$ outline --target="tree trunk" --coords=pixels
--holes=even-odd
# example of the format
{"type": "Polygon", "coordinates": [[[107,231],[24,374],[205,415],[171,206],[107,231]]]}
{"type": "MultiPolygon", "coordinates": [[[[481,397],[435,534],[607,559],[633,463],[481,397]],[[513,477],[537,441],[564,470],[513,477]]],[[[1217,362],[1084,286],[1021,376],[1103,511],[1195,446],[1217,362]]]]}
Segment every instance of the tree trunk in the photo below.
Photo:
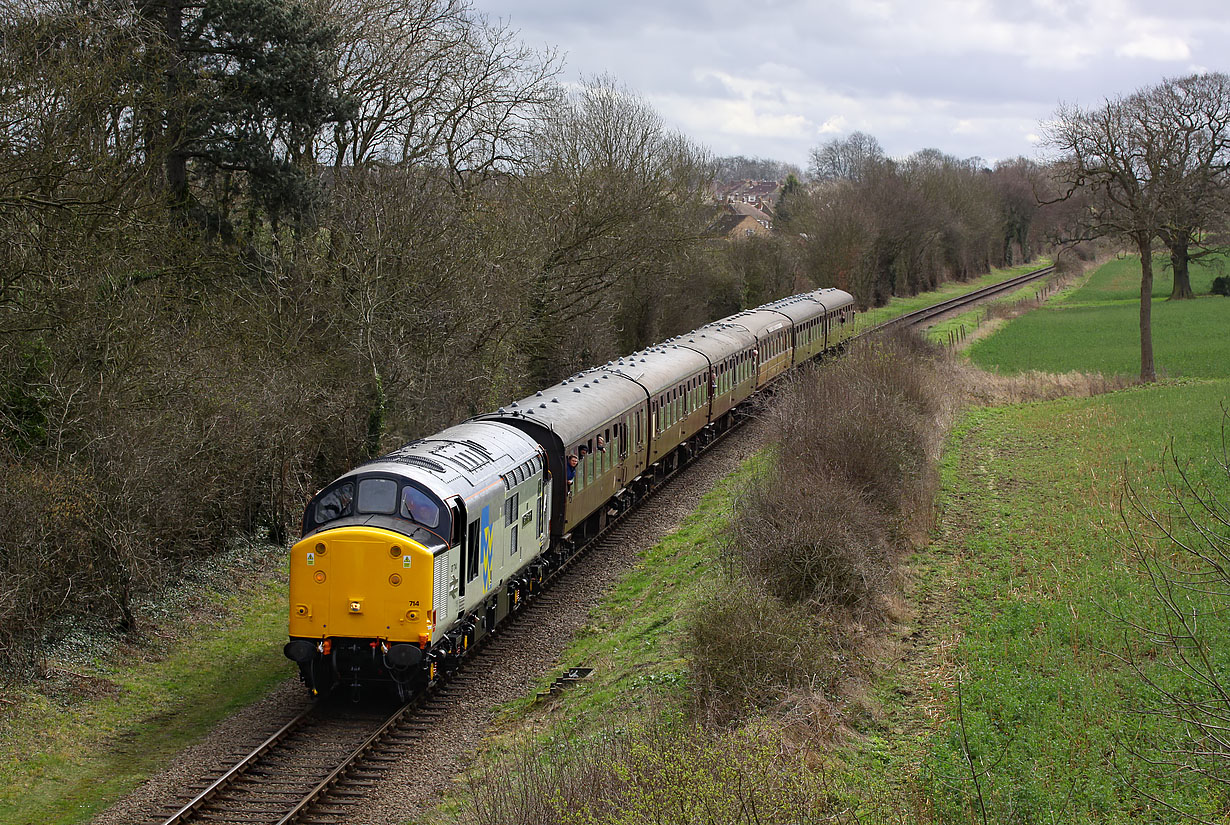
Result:
{"type": "Polygon", "coordinates": [[[1140,322],[1141,356],[1141,381],[1148,383],[1156,380],[1153,351],[1151,324],[1151,296],[1153,285],[1151,238],[1138,238],[1138,247],[1141,257],[1141,268],[1142,274],[1141,285],[1140,322]]]}
{"type": "Polygon", "coordinates": [[[166,112],[166,133],[168,140],[165,168],[168,187],[172,204],[180,209],[188,205],[187,156],[182,149],[185,129],[185,117],[183,95],[184,77],[184,62],[182,37],[183,23],[183,0],[166,0],[165,32],[170,51],[166,82],[167,107],[166,112]]]}
{"type": "Polygon", "coordinates": [[[1186,235],[1170,246],[1172,264],[1174,275],[1174,282],[1170,300],[1194,298],[1189,275],[1189,263],[1190,257],[1188,239],[1186,235]]]}

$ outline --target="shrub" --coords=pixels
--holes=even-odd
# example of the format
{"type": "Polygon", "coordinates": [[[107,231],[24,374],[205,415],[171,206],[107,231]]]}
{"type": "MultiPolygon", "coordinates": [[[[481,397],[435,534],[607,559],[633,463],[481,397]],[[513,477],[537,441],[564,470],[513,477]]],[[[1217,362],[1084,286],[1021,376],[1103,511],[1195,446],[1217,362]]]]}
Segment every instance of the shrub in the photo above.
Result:
{"type": "Polygon", "coordinates": [[[1213,279],[1210,292],[1214,295],[1230,296],[1230,276],[1219,276],[1213,279]]]}
{"type": "Polygon", "coordinates": [[[693,823],[715,825],[787,822],[802,824],[856,822],[848,807],[826,790],[824,776],[808,769],[800,759],[787,751],[776,732],[762,728],[713,733],[676,720],[664,719],[609,729],[593,739],[580,742],[560,734],[548,740],[544,748],[520,741],[500,764],[489,766],[471,783],[469,805],[456,814],[455,822],[479,825],[629,825],[645,823],[693,823]]]}
{"type": "Polygon", "coordinates": [[[908,525],[928,521],[935,479],[929,458],[938,446],[939,420],[946,404],[939,374],[943,363],[939,351],[914,336],[898,336],[861,347],[841,361],[804,376],[784,392],[772,416],[773,439],[779,447],[773,469],[754,478],[738,499],[730,531],[729,550],[742,568],[777,597],[793,603],[807,602],[817,609],[839,608],[860,621],[877,612],[891,584],[894,548],[902,546],[908,525]]]}
{"type": "Polygon", "coordinates": [[[840,680],[856,657],[851,654],[864,627],[882,621],[893,602],[897,562],[915,528],[929,527],[936,479],[932,458],[938,451],[942,418],[950,403],[945,388],[957,386],[940,351],[912,335],[887,338],[859,346],[844,359],[804,375],[783,390],[768,414],[775,455],[768,468],[755,475],[737,497],[724,550],[730,581],[698,608],[689,630],[692,674],[702,715],[722,723],[756,708],[812,708],[813,717],[825,717],[840,680]]]}
{"type": "MultiPolygon", "coordinates": [[[[850,660],[833,647],[837,634],[831,623],[801,605],[786,603],[754,584],[735,577],[708,594],[695,609],[688,622],[688,641],[691,658],[691,676],[699,707],[708,722],[723,725],[756,709],[773,708],[786,712],[797,706],[816,703],[799,701],[805,697],[819,697],[823,706],[825,696],[834,696],[850,660]]],[[[820,717],[809,727],[831,727],[836,714],[822,707],[820,717]]]]}

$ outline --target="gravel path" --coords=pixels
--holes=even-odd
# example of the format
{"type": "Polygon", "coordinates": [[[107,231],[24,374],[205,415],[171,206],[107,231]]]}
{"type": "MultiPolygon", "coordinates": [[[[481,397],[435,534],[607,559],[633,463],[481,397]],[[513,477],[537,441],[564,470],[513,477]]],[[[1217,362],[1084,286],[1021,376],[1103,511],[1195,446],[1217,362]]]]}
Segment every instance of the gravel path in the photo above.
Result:
{"type": "MultiPolygon", "coordinates": [[[[585,575],[573,576],[572,598],[560,604],[547,623],[520,622],[501,642],[518,651],[518,656],[484,656],[466,671],[484,688],[449,706],[439,722],[440,735],[427,738],[404,771],[391,770],[354,825],[400,825],[436,804],[477,753],[497,706],[526,694],[543,675],[559,669],[558,659],[606,592],[635,564],[638,554],[675,528],[697,505],[702,496],[764,443],[764,428],[754,420],[679,473],[670,485],[637,509],[621,527],[624,543],[592,551],[578,565],[585,575]]],[[[307,695],[297,679],[289,679],[268,696],[221,723],[205,740],[181,753],[171,768],[156,776],[94,820],[99,825],[116,825],[157,820],[166,803],[179,797],[181,789],[217,773],[267,737],[308,703],[307,695]]]]}

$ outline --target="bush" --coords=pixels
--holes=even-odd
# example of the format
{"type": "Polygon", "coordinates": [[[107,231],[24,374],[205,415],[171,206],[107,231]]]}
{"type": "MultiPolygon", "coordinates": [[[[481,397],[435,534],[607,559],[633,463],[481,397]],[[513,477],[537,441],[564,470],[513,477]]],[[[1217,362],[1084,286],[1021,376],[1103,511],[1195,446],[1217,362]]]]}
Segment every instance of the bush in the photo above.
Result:
{"type": "Polygon", "coordinates": [[[735,733],[709,733],[695,726],[674,720],[654,720],[608,731],[592,740],[579,742],[563,735],[552,738],[543,749],[522,741],[500,764],[490,766],[471,784],[469,805],[457,813],[455,822],[479,825],[629,825],[647,823],[693,823],[714,825],[786,822],[802,824],[856,822],[847,807],[826,791],[823,776],[807,769],[800,759],[790,754],[773,731],[755,728],[735,733]]]}
{"type": "Polygon", "coordinates": [[[911,537],[930,526],[936,478],[933,466],[948,400],[945,388],[957,386],[940,351],[910,334],[859,345],[850,355],[815,372],[808,372],[780,393],[768,416],[776,453],[768,469],[753,476],[736,500],[724,549],[730,582],[699,607],[690,628],[691,668],[702,715],[724,722],[754,709],[786,706],[822,717],[852,661],[862,629],[883,620],[894,601],[897,559],[909,547],[911,537]]]}
{"type": "Polygon", "coordinates": [[[1230,296],[1230,277],[1226,276],[1219,276],[1213,279],[1210,292],[1214,295],[1230,296]]]}
{"type": "Polygon", "coordinates": [[[935,479],[929,456],[938,448],[939,417],[945,406],[939,371],[943,363],[939,351],[914,336],[899,336],[862,346],[841,361],[805,375],[782,394],[772,416],[773,440],[779,445],[773,470],[755,477],[738,500],[728,548],[743,570],[779,598],[819,609],[839,608],[861,621],[878,612],[890,585],[894,548],[903,548],[909,527],[929,522],[935,479]]]}
{"type": "Polygon", "coordinates": [[[757,586],[737,577],[711,592],[698,606],[689,620],[688,640],[692,666],[691,676],[699,709],[710,724],[723,725],[758,709],[775,709],[788,716],[797,711],[808,715],[810,732],[832,730],[836,714],[825,697],[835,696],[849,666],[850,657],[833,648],[839,635],[831,623],[800,605],[786,603],[757,586]]]}

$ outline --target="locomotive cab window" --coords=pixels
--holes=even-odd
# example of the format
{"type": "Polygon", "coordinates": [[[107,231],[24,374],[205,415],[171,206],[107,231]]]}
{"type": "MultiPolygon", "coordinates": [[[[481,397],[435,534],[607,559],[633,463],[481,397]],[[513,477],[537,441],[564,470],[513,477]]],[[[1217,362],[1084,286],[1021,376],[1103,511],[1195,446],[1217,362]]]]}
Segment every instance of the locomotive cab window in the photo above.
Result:
{"type": "Polygon", "coordinates": [[[465,568],[463,574],[463,581],[469,582],[477,578],[479,573],[480,551],[480,520],[475,519],[468,525],[467,545],[465,559],[465,568]]]}
{"type": "MultiPolygon", "coordinates": [[[[438,528],[441,524],[442,506],[433,496],[414,486],[406,485],[403,489],[401,503],[400,516],[432,529],[438,528]]],[[[452,529],[445,529],[444,533],[449,533],[452,529]]]]}
{"type": "Polygon", "coordinates": [[[337,486],[318,499],[315,508],[315,524],[320,525],[335,519],[353,514],[354,485],[350,481],[337,486]]]}
{"type": "Polygon", "coordinates": [[[366,478],[359,481],[357,511],[364,514],[393,514],[397,507],[397,482],[391,479],[381,478],[366,478]]]}

